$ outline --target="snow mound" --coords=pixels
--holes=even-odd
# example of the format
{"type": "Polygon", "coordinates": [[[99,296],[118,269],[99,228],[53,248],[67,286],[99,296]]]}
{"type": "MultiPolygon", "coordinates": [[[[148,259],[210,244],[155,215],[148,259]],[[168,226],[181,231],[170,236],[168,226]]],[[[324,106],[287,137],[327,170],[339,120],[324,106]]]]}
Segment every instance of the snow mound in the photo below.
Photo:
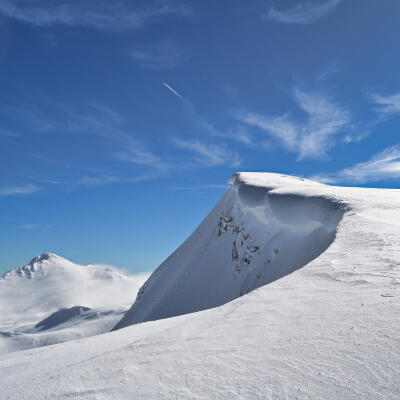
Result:
{"type": "Polygon", "coordinates": [[[315,187],[322,184],[293,177],[278,177],[274,174],[238,173],[229,179],[232,186],[221,200],[192,235],[155,271],[139,291],[135,302],[131,308],[113,329],[118,329],[137,323],[185,314],[219,306],[289,274],[305,265],[325,251],[334,240],[338,224],[343,214],[343,204],[325,195],[316,195],[315,187]],[[302,189],[296,192],[296,186],[302,189]],[[315,189],[308,192],[307,188],[315,189]]]}

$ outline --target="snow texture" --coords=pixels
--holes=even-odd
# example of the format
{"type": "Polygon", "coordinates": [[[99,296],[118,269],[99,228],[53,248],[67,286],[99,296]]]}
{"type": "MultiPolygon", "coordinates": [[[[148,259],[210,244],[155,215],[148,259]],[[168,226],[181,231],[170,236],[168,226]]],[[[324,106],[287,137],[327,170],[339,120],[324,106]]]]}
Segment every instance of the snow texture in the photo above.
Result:
{"type": "MultiPolygon", "coordinates": [[[[400,301],[400,190],[333,187],[278,174],[242,173],[232,179],[233,186],[198,230],[169,258],[182,261],[180,254],[183,250],[189,258],[184,264],[167,262],[155,272],[144,287],[143,306],[135,305],[123,321],[129,323],[186,312],[195,307],[211,307],[235,297],[233,301],[203,311],[132,325],[116,331],[65,343],[0,356],[0,392],[3,399],[211,399],[398,399],[400,387],[400,301]],[[252,269],[257,270],[267,255],[274,264],[282,257],[297,263],[278,275],[271,275],[272,283],[254,285],[252,269]],[[239,260],[247,253],[238,251],[238,258],[225,255],[242,232],[233,232],[242,222],[250,245],[259,247],[260,254],[241,267],[239,260]],[[212,269],[205,263],[196,264],[196,259],[211,260],[199,250],[218,254],[213,245],[222,249],[212,269]],[[186,285],[193,289],[191,274],[198,280],[204,291],[184,294],[186,285]],[[222,296],[215,296],[214,282],[223,283],[220,273],[230,282],[221,287],[222,296]],[[154,301],[145,298],[147,289],[154,290],[152,284],[160,288],[154,301]],[[203,243],[192,243],[196,254],[192,259],[188,246],[194,236],[203,243]],[[263,227],[281,232],[277,237],[261,232],[263,227]],[[257,188],[264,188],[271,210],[265,214],[267,201],[257,188]],[[207,269],[208,277],[195,269],[192,265],[207,269]],[[240,289],[255,288],[249,293],[240,297],[240,289]],[[215,231],[212,237],[207,225],[213,223],[215,231]],[[306,256],[301,251],[301,245],[307,246],[306,256]],[[170,270],[172,282],[163,269],[170,270]],[[218,237],[220,218],[222,232],[218,237]],[[178,304],[178,299],[190,305],[178,304]],[[316,229],[321,235],[312,235],[316,229]],[[212,300],[207,303],[208,292],[212,300]],[[237,264],[242,271],[235,271],[237,264]]],[[[288,265],[279,261],[282,268],[288,265]]]]}

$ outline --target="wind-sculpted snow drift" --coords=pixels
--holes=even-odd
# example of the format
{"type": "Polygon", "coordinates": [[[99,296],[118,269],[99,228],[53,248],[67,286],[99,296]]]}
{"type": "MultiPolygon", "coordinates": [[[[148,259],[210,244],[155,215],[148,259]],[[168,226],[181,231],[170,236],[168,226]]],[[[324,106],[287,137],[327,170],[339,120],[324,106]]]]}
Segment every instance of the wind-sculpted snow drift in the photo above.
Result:
{"type": "MultiPolygon", "coordinates": [[[[274,185],[275,175],[269,175],[271,181],[257,180],[258,174],[239,173],[232,176],[230,180],[232,186],[221,200],[196,230],[151,276],[139,291],[135,303],[113,330],[141,322],[160,319],[203,310],[221,305],[284,276],[302,267],[325,251],[335,238],[336,230],[343,213],[341,204],[335,200],[322,196],[315,196],[315,192],[311,191],[310,195],[286,193],[282,186],[282,177],[279,181],[279,186],[274,185]]],[[[303,180],[303,187],[319,185],[319,183],[303,180]]],[[[295,182],[300,178],[287,177],[288,184],[295,182]]]]}

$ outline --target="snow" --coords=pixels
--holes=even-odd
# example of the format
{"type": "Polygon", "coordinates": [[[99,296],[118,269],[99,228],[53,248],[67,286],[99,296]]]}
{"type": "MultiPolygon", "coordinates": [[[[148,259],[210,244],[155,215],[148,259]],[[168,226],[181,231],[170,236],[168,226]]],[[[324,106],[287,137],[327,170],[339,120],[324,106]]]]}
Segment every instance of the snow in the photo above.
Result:
{"type": "Polygon", "coordinates": [[[323,252],[334,239],[337,226],[343,214],[344,206],[339,200],[328,196],[322,190],[318,195],[312,192],[313,187],[321,188],[320,184],[310,181],[286,178],[283,182],[292,188],[300,185],[302,189],[311,188],[311,193],[304,192],[292,193],[280,193],[274,183],[275,176],[268,182],[263,181],[258,175],[244,174],[236,174],[230,180],[232,187],[200,226],[181,247],[158,268],[140,290],[136,302],[114,329],[119,329],[136,323],[180,315],[218,306],[282,277],[303,266],[323,252]]]}
{"type": "MultiPolygon", "coordinates": [[[[65,398],[88,399],[174,398],[179,399],[237,398],[298,399],[398,399],[400,387],[400,305],[398,301],[400,280],[400,190],[334,187],[277,174],[241,173],[231,180],[233,187],[188,240],[158,269],[144,286],[146,290],[139,297],[144,300],[132,322],[132,311],[123,320],[129,323],[167,314],[187,312],[190,308],[212,306],[215,301],[225,301],[227,296],[236,296],[234,300],[213,308],[165,319],[136,324],[108,333],[31,350],[0,355],[0,392],[5,399],[42,399],[65,398]],[[213,245],[221,247],[222,254],[232,247],[236,234],[230,228],[218,237],[219,222],[222,210],[229,217],[232,205],[239,208],[245,227],[256,242],[275,240],[261,231],[263,227],[281,232],[279,243],[281,248],[274,261],[281,269],[285,267],[284,261],[277,263],[283,253],[288,260],[302,259],[296,267],[284,271],[280,277],[242,296],[237,297],[237,290],[245,285],[252,273],[245,268],[233,278],[236,264],[225,256],[215,261],[213,269],[202,263],[196,264],[196,258],[208,256],[198,252],[202,243],[193,244],[196,255],[186,262],[181,256],[193,237],[204,241],[204,253],[214,252],[213,245]],[[203,286],[205,277],[190,264],[207,270],[209,285],[201,292],[194,292],[195,301],[185,286],[193,290],[192,273],[203,286]],[[215,281],[221,283],[221,273],[230,283],[221,288],[223,296],[216,296],[213,287],[215,281]],[[154,286],[162,290],[153,302],[144,297],[154,286]],[[213,223],[215,236],[208,237],[208,225],[213,223]],[[172,285],[163,270],[170,270],[172,285]],[[303,244],[307,246],[306,256],[300,252],[303,244]],[[189,302],[188,307],[179,304],[176,300],[189,302]],[[205,299],[209,294],[212,300],[208,305],[205,299]],[[233,290],[229,289],[232,282],[238,286],[233,290]],[[179,307],[177,312],[170,309],[174,305],[179,307]],[[220,209],[221,203],[229,208],[220,209]]],[[[263,249],[247,266],[259,268],[258,259],[266,255],[263,249]]]]}
{"type": "Polygon", "coordinates": [[[28,265],[6,272],[0,280],[0,353],[14,351],[52,344],[106,332],[120,319],[122,314],[130,305],[138,289],[148,276],[147,274],[140,274],[136,276],[126,276],[112,266],[93,265],[83,266],[73,263],[66,259],[51,253],[44,253],[31,260],[28,265]],[[45,329],[36,325],[57,312],[60,319],[59,323],[45,329]],[[66,311],[77,307],[90,308],[90,310],[73,316],[66,311]]]}

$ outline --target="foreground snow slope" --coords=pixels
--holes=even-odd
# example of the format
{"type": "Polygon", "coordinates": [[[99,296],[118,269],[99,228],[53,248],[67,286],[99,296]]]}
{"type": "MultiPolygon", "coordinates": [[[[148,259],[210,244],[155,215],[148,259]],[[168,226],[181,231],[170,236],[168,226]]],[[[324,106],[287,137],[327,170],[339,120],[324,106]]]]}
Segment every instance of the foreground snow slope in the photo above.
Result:
{"type": "Polygon", "coordinates": [[[54,254],[45,253],[32,259],[28,265],[6,272],[0,280],[0,353],[32,348],[105,332],[111,329],[131,303],[138,289],[145,279],[146,275],[132,277],[123,275],[113,267],[96,265],[82,266],[54,254]],[[39,324],[50,317],[50,323],[39,324]]]}
{"type": "Polygon", "coordinates": [[[398,399],[400,387],[400,305],[399,301],[400,267],[400,190],[390,190],[330,187],[275,174],[243,174],[240,179],[253,185],[275,186],[274,192],[280,195],[327,197],[346,210],[338,226],[335,240],[319,257],[292,273],[219,307],[177,317],[134,325],[117,331],[71,342],[0,356],[0,392],[5,399],[51,399],[55,398],[96,399],[186,398],[206,399],[210,398],[327,399],[398,399]]]}

